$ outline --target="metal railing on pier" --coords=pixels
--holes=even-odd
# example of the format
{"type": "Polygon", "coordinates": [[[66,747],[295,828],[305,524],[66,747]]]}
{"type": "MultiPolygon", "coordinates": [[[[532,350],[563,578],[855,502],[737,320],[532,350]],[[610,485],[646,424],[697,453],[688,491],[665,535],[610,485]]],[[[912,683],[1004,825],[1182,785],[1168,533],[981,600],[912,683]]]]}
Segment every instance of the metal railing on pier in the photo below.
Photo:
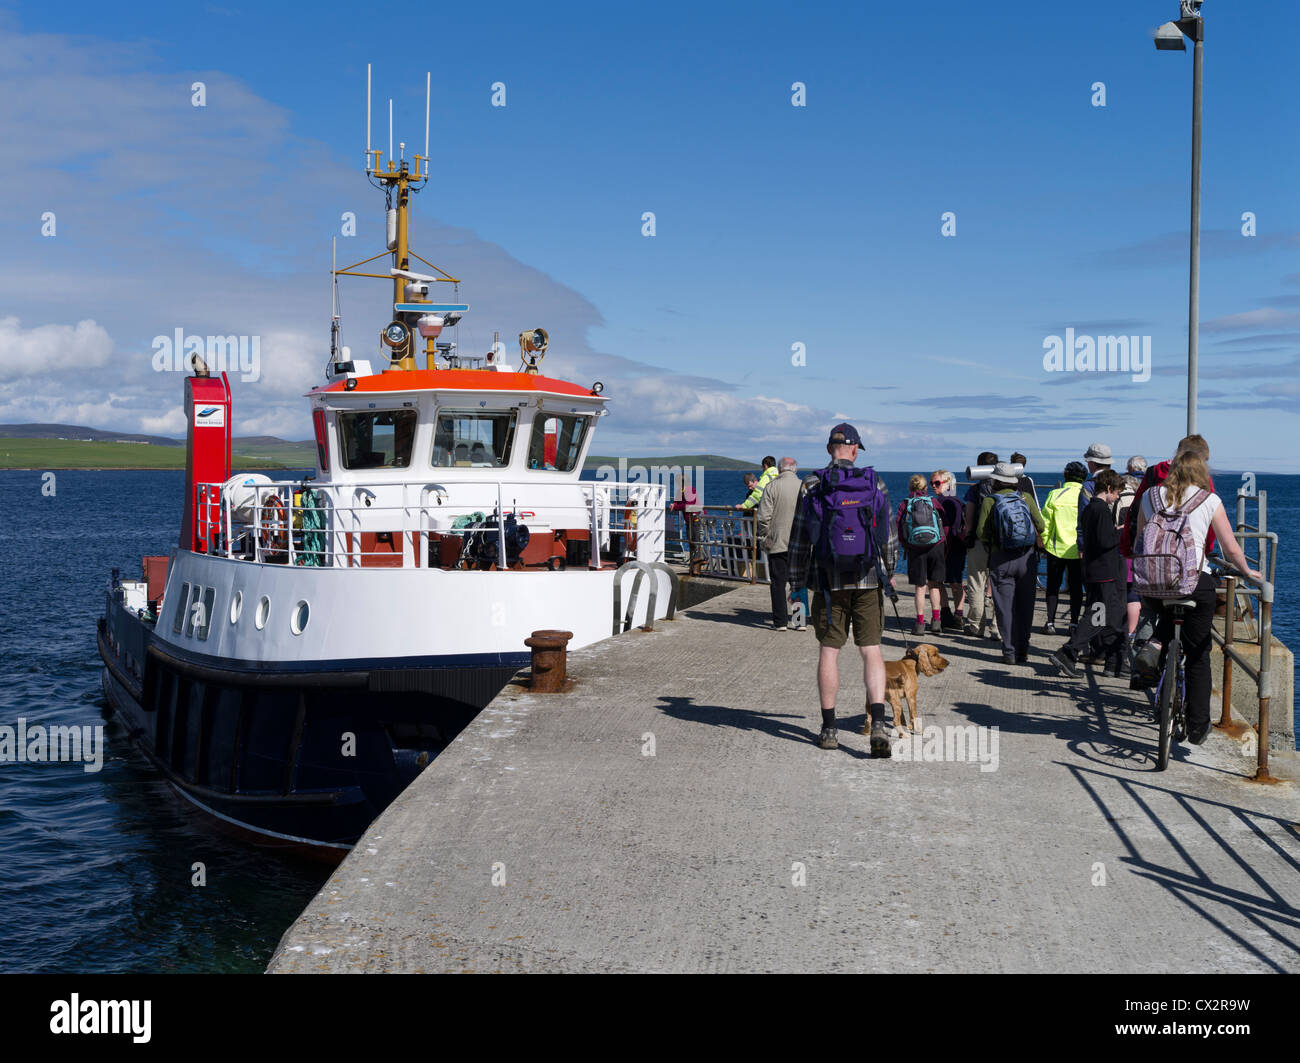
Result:
{"type": "Polygon", "coordinates": [[[768,582],[767,562],[757,531],[755,513],[751,510],[738,510],[730,506],[700,506],[690,510],[669,512],[664,546],[670,558],[687,565],[690,574],[755,583],[768,582]]]}
{"type": "Polygon", "coordinates": [[[1252,541],[1257,545],[1256,567],[1264,578],[1257,581],[1226,566],[1224,628],[1222,636],[1212,624],[1210,634],[1223,653],[1222,708],[1217,726],[1226,729],[1234,728],[1231,709],[1234,662],[1256,683],[1259,702],[1256,781],[1271,782],[1268,761],[1271,698],[1273,694],[1273,676],[1271,667],[1272,617],[1279,536],[1267,528],[1267,492],[1261,490],[1254,496],[1237,493],[1235,533],[1244,550],[1252,541]],[[1258,622],[1251,625],[1259,644],[1258,666],[1253,665],[1237,647],[1236,627],[1240,605],[1244,604],[1246,613],[1253,622],[1252,608],[1255,598],[1259,601],[1258,622]],[[1257,505],[1256,523],[1247,522],[1247,504],[1253,496],[1257,505]]]}

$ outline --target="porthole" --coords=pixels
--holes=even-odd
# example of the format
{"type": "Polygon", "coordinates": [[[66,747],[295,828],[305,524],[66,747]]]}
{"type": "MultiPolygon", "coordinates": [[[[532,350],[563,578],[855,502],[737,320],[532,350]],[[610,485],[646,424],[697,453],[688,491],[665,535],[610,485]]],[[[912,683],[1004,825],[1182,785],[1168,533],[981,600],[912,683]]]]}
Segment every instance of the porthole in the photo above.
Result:
{"type": "Polygon", "coordinates": [[[230,623],[233,624],[237,622],[242,611],[242,591],[236,591],[232,599],[229,614],[230,623]]]}
{"type": "Polygon", "coordinates": [[[297,604],[291,617],[291,629],[294,635],[301,635],[309,623],[310,609],[308,602],[304,600],[300,600],[297,604]]]}
{"type": "Polygon", "coordinates": [[[266,625],[269,613],[271,603],[269,597],[264,595],[259,600],[254,619],[255,625],[258,630],[262,630],[266,625]]]}

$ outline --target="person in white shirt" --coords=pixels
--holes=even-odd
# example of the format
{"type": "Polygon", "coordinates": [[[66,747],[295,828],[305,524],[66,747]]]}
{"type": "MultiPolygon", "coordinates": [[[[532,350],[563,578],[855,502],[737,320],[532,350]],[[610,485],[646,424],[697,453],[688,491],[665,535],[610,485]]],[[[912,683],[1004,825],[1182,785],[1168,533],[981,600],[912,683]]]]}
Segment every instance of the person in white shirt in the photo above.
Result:
{"type": "MultiPolygon", "coordinates": [[[[1136,545],[1141,542],[1143,529],[1159,507],[1184,509],[1203,490],[1210,495],[1192,510],[1188,518],[1191,532],[1198,546],[1197,561],[1200,571],[1196,588],[1189,597],[1196,602],[1195,608],[1184,612],[1182,639],[1185,656],[1186,712],[1189,742],[1199,745],[1204,742],[1210,728],[1211,661],[1211,632],[1216,601],[1216,583],[1205,557],[1205,545],[1208,533],[1213,528],[1225,556],[1234,567],[1257,580],[1263,579],[1258,571],[1251,568],[1237,540],[1221,500],[1211,489],[1209,470],[1205,460],[1197,453],[1182,452],[1175,458],[1165,482],[1144,492],[1132,539],[1136,545]]],[[[1173,613],[1163,601],[1147,598],[1147,606],[1159,612],[1154,640],[1166,647],[1173,635],[1173,613]]]]}

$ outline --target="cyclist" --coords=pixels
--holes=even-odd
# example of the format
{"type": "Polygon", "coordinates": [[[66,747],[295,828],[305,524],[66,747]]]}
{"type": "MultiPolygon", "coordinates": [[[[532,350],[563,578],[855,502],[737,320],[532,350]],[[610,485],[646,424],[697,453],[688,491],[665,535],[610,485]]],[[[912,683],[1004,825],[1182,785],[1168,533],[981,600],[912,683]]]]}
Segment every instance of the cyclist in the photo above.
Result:
{"type": "MultiPolygon", "coordinates": [[[[1135,518],[1133,542],[1140,545],[1145,524],[1153,517],[1157,505],[1164,509],[1176,508],[1187,515],[1200,571],[1196,587],[1188,597],[1196,603],[1193,609],[1185,610],[1182,635],[1186,691],[1184,700],[1188,741],[1198,745],[1204,742],[1210,729],[1211,660],[1211,632],[1216,600],[1216,584],[1206,560],[1206,535],[1213,529],[1230,564],[1256,581],[1263,579],[1260,572],[1250,568],[1219,496],[1213,492],[1206,460],[1193,450],[1183,450],[1176,456],[1162,485],[1152,487],[1143,494],[1140,509],[1135,518]],[[1209,496],[1191,508],[1187,508],[1201,491],[1209,496]]],[[[1146,607],[1158,613],[1155,639],[1166,648],[1173,634],[1173,612],[1163,600],[1146,598],[1146,607]]]]}

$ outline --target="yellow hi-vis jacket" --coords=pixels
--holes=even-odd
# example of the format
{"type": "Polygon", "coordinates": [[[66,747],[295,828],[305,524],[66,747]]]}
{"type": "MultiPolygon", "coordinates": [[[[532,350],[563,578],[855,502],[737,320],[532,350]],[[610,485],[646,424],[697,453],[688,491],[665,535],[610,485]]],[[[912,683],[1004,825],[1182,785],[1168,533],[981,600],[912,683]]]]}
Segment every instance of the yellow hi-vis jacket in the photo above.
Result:
{"type": "Polygon", "coordinates": [[[751,509],[759,503],[768,484],[780,474],[777,466],[771,466],[763,471],[751,492],[741,504],[742,509],[751,509]]]}
{"type": "Polygon", "coordinates": [[[1082,483],[1071,481],[1050,492],[1042,508],[1042,515],[1045,526],[1043,541],[1049,553],[1061,559],[1072,559],[1080,557],[1077,541],[1079,495],[1082,487],[1082,483]]]}

